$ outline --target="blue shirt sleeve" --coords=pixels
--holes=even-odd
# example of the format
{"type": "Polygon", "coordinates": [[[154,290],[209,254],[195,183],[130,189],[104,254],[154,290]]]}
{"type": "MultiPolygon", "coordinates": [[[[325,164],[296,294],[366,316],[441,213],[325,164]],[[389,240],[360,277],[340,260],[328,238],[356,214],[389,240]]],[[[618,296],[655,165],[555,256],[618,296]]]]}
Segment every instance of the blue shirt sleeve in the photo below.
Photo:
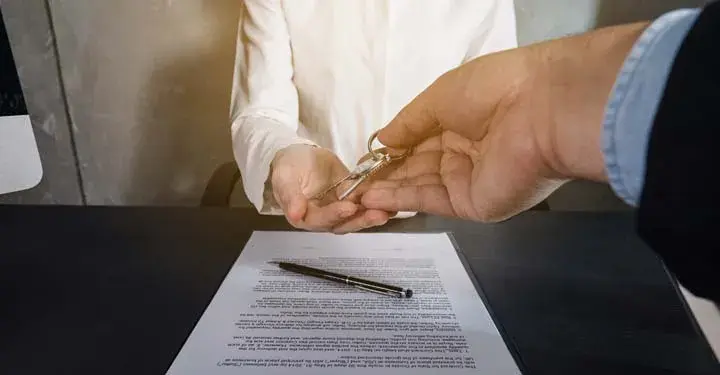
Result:
{"type": "Polygon", "coordinates": [[[617,196],[630,205],[637,206],[643,187],[647,145],[654,118],[665,88],[666,81],[672,67],[676,54],[684,39],[700,12],[700,9],[682,9],[667,13],[655,21],[646,29],[632,48],[619,73],[607,104],[604,117],[602,146],[609,183],[617,196]]]}

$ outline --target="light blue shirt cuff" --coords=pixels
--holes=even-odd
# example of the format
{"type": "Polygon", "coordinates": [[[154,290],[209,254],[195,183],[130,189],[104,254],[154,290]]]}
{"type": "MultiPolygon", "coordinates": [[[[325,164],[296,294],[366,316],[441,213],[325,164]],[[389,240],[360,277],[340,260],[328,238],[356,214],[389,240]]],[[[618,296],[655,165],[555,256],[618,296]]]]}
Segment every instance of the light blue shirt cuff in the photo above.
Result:
{"type": "Polygon", "coordinates": [[[609,182],[616,195],[629,205],[636,206],[642,192],[645,172],[646,154],[648,140],[658,106],[664,92],[666,82],[678,50],[700,12],[700,9],[682,9],[667,13],[652,23],[642,34],[631,50],[619,73],[609,99],[604,116],[602,145],[609,182]]]}

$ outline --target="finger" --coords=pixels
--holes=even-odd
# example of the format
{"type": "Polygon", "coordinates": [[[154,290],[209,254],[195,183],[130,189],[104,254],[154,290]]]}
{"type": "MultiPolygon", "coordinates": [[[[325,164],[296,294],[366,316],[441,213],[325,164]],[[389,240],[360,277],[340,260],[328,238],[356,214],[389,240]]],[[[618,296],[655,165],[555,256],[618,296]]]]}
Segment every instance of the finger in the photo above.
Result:
{"type": "Polygon", "coordinates": [[[435,174],[440,172],[440,164],[442,159],[443,153],[439,151],[433,152],[424,152],[413,155],[407,158],[400,163],[393,169],[388,171],[382,179],[400,180],[407,179],[429,174],[435,174]]]}
{"type": "Polygon", "coordinates": [[[355,232],[372,227],[384,225],[391,218],[390,213],[380,210],[369,209],[359,213],[349,220],[336,226],[332,229],[333,233],[340,234],[355,232]]]}
{"type": "Polygon", "coordinates": [[[288,218],[294,221],[302,220],[307,212],[308,206],[308,202],[307,198],[303,194],[293,197],[286,209],[287,214],[288,218]]]}
{"type": "MultiPolygon", "coordinates": [[[[388,179],[388,176],[393,173],[396,169],[401,167],[406,160],[394,162],[374,172],[360,184],[354,187],[352,191],[347,195],[346,200],[356,203],[359,203],[362,195],[374,181],[380,181],[388,179]]],[[[337,190],[337,197],[346,192],[356,183],[356,180],[352,180],[341,183],[337,190]]]]}
{"type": "MultiPolygon", "coordinates": [[[[414,146],[410,155],[426,152],[435,152],[442,151],[443,147],[442,138],[440,134],[429,138],[419,143],[418,145],[414,146]]],[[[375,150],[375,152],[383,154],[386,153],[392,156],[398,156],[406,154],[407,150],[399,150],[386,147],[382,147],[375,150]]],[[[359,159],[358,164],[362,163],[373,157],[373,153],[368,152],[359,159]]],[[[394,169],[398,163],[394,163],[385,168],[384,167],[382,172],[387,173],[386,171],[394,169]]]]}
{"type": "Polygon", "coordinates": [[[439,174],[441,154],[433,155],[422,154],[422,155],[413,156],[399,164],[395,168],[389,167],[385,170],[374,175],[372,180],[364,182],[355,189],[346,199],[355,203],[361,204],[361,198],[369,189],[384,187],[395,187],[403,185],[420,185],[441,184],[442,182],[439,174]]]}
{"type": "Polygon", "coordinates": [[[365,193],[362,198],[362,205],[369,209],[377,209],[387,211],[415,211],[444,216],[454,216],[454,212],[452,208],[446,188],[439,184],[416,185],[412,184],[404,185],[400,184],[396,187],[382,188],[372,188],[365,193]]]}
{"type": "Polygon", "coordinates": [[[356,213],[359,207],[357,204],[347,201],[337,201],[324,206],[320,206],[315,202],[309,203],[306,214],[299,224],[302,229],[317,231],[319,230],[324,231],[328,230],[351,217],[356,213]]]}
{"type": "MultiPolygon", "coordinates": [[[[366,179],[359,184],[360,185],[355,186],[343,200],[355,203],[359,205],[360,197],[364,191],[365,191],[371,180],[370,179],[366,179]]],[[[332,199],[337,201],[341,195],[346,194],[350,189],[350,188],[358,182],[357,180],[349,180],[340,184],[334,191],[332,199]]]]}
{"type": "Polygon", "coordinates": [[[413,149],[413,153],[415,154],[423,152],[441,151],[443,150],[442,133],[438,135],[433,136],[423,141],[417,145],[413,149]]]}
{"type": "MultiPolygon", "coordinates": [[[[443,145],[441,136],[435,136],[424,141],[414,148],[411,155],[399,161],[393,162],[374,173],[371,178],[373,180],[382,180],[390,178],[395,179],[400,179],[438,172],[439,162],[442,156],[443,145]]],[[[367,188],[369,184],[365,181],[355,189],[346,199],[354,202],[358,202],[361,195],[367,188]]],[[[353,181],[346,181],[338,187],[337,191],[344,192],[352,185],[353,181]]],[[[357,163],[361,163],[373,157],[372,153],[366,153],[357,163]]],[[[382,153],[387,152],[394,152],[385,146],[375,151],[382,153]]]]}
{"type": "Polygon", "coordinates": [[[300,188],[299,184],[278,184],[275,186],[282,186],[282,188],[274,190],[273,194],[276,200],[285,214],[286,217],[289,222],[294,224],[300,222],[306,214],[308,206],[308,200],[302,192],[300,188]]]}
{"type": "Polygon", "coordinates": [[[415,186],[436,185],[440,185],[443,183],[442,178],[440,174],[429,174],[415,177],[410,179],[400,180],[382,180],[376,181],[369,185],[365,192],[372,190],[381,189],[394,189],[403,186],[415,186]]]}
{"type": "MultiPolygon", "coordinates": [[[[346,200],[358,204],[360,203],[360,199],[363,193],[367,190],[371,183],[370,181],[365,181],[357,186],[350,194],[346,196],[344,200],[346,200]]],[[[338,192],[338,196],[346,191],[351,186],[352,182],[346,183],[340,185],[338,192]]]]}
{"type": "MultiPolygon", "coordinates": [[[[516,97],[518,82],[523,82],[524,76],[508,79],[506,74],[507,58],[501,54],[476,59],[447,72],[441,76],[401,110],[389,124],[379,132],[378,139],[385,145],[395,148],[406,148],[416,145],[425,139],[437,134],[442,130],[451,130],[473,140],[480,140],[486,135],[489,124],[494,116],[504,116],[506,108],[511,107],[516,97]]],[[[521,67],[517,67],[521,71],[525,70],[521,67]]]]}
{"type": "MultiPolygon", "coordinates": [[[[380,147],[373,150],[376,154],[387,154],[393,157],[398,157],[404,155],[406,152],[406,150],[389,148],[390,147],[380,147]]],[[[373,157],[374,153],[368,152],[361,157],[356,164],[359,164],[373,157]]]]}
{"type": "MultiPolygon", "coordinates": [[[[453,132],[443,132],[441,136],[434,137],[422,143],[414,149],[414,154],[404,160],[394,168],[388,170],[382,179],[402,180],[428,174],[439,173],[442,165],[448,165],[448,161],[443,161],[443,155],[457,154],[462,155],[467,155],[472,158],[477,158],[479,152],[472,141],[453,132]]],[[[458,173],[467,172],[464,170],[458,173]]]]}
{"type": "Polygon", "coordinates": [[[472,160],[478,160],[480,155],[480,150],[477,144],[482,142],[475,142],[468,138],[451,131],[446,131],[442,133],[441,140],[441,147],[444,152],[453,152],[458,154],[467,155],[472,160]]]}
{"type": "Polygon", "coordinates": [[[461,218],[472,218],[477,217],[472,198],[473,196],[471,189],[471,182],[473,170],[473,163],[467,155],[453,152],[449,152],[445,154],[441,168],[442,172],[441,177],[442,181],[442,185],[446,187],[449,199],[453,204],[455,214],[461,218]]]}

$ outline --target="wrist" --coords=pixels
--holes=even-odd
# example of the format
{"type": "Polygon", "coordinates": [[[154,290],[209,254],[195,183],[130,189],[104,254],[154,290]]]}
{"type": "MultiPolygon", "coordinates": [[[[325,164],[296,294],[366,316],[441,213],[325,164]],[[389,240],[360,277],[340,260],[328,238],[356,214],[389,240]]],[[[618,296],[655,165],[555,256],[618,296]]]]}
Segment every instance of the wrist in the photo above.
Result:
{"type": "Polygon", "coordinates": [[[546,144],[542,146],[550,167],[558,178],[577,178],[603,182],[608,180],[602,150],[602,125],[605,108],[616,80],[617,75],[634,44],[648,24],[643,22],[600,29],[576,36],[549,42],[544,46],[540,46],[549,88],[547,94],[552,115],[547,124],[548,128],[544,129],[546,144]]]}

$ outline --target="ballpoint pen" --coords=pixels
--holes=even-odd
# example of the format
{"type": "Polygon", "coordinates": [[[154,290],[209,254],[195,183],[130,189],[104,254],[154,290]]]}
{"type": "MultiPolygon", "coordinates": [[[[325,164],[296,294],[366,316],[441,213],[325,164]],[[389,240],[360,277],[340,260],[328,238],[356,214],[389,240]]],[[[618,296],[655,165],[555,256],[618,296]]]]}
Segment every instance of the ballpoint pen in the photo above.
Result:
{"type": "Polygon", "coordinates": [[[282,269],[300,274],[320,278],[345,284],[364,290],[385,295],[401,298],[410,298],[413,294],[412,290],[404,288],[389,285],[373,281],[365,280],[350,276],[322,270],[293,263],[271,261],[270,264],[275,264],[282,269]]]}

